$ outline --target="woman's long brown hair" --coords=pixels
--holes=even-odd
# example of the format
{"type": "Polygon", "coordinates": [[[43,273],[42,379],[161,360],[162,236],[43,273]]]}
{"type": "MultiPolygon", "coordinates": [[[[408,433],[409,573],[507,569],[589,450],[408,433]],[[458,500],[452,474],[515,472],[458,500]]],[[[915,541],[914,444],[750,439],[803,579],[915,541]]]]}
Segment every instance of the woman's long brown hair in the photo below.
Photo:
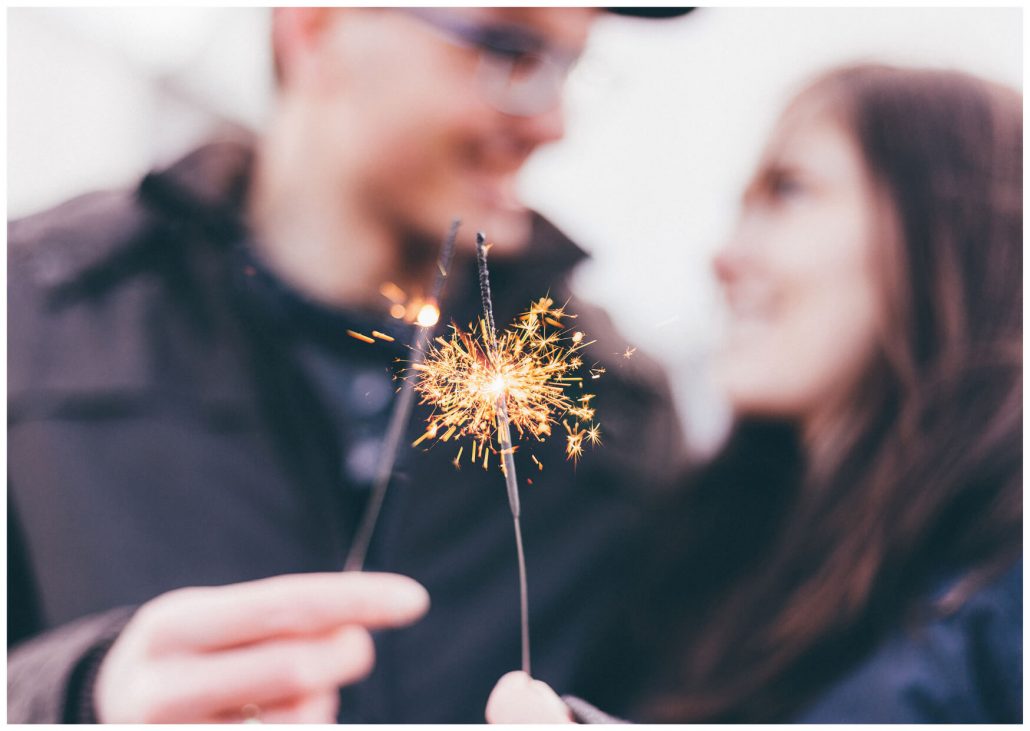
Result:
{"type": "Polygon", "coordinates": [[[668,600],[647,617],[647,631],[661,640],[645,649],[669,658],[646,706],[652,721],[786,721],[889,630],[911,616],[937,580],[958,574],[966,579],[936,607],[946,610],[1022,552],[1022,99],[1017,92],[961,73],[864,65],[831,72],[804,91],[796,103],[825,102],[857,142],[874,188],[882,193],[893,234],[882,246],[882,295],[887,311],[878,353],[853,394],[847,416],[817,449],[802,448],[790,424],[741,423],[726,452],[683,495],[666,532],[656,534],[665,558],[654,574],[668,600]]]}

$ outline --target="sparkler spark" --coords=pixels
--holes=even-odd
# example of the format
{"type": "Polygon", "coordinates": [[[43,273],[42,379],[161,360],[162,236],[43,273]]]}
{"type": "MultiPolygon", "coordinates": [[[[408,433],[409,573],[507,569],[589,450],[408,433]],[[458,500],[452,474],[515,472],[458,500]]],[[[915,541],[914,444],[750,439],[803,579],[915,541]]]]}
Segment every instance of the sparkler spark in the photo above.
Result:
{"type": "Polygon", "coordinates": [[[571,458],[576,459],[583,454],[583,450],[582,444],[585,435],[581,428],[577,425],[570,427],[567,422],[562,422],[567,432],[567,445],[566,449],[567,453],[571,458]]]}
{"type": "Polygon", "coordinates": [[[351,337],[366,343],[375,343],[374,339],[360,333],[348,329],[345,333],[351,337]]]}
{"type": "MultiPolygon", "coordinates": [[[[574,398],[567,392],[568,386],[583,382],[575,373],[584,364],[580,353],[587,344],[581,331],[565,331],[563,319],[574,318],[547,296],[536,301],[506,330],[496,334],[496,347],[491,347],[490,324],[484,319],[464,330],[452,325],[449,338],[437,337],[427,350],[425,361],[411,366],[417,377],[415,388],[423,403],[434,406],[426,431],[415,444],[440,433],[474,440],[478,452],[497,451],[493,446],[497,431],[498,405],[503,401],[511,427],[523,438],[529,436],[541,441],[552,433],[552,427],[560,418],[575,420],[577,433],[588,433],[596,412],[589,404],[593,394],[584,394],[574,398]]],[[[567,444],[566,457],[576,461],[582,454],[582,439],[567,444]]]]}

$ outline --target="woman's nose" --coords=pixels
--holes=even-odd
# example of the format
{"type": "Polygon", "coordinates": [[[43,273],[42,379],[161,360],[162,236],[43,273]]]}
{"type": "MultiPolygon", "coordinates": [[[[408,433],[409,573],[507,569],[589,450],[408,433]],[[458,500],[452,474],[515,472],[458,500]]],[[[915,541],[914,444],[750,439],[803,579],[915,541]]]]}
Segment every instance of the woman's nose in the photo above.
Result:
{"type": "Polygon", "coordinates": [[[714,256],[712,262],[714,272],[717,279],[721,284],[726,284],[734,280],[740,270],[741,260],[741,255],[740,246],[731,241],[725,244],[714,256]]]}

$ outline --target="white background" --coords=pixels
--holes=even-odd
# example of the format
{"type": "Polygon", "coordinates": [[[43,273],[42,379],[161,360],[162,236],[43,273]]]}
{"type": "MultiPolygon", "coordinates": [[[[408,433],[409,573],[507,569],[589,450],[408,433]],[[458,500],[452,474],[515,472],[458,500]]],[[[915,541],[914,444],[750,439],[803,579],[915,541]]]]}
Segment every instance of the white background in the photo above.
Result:
{"type": "MultiPolygon", "coordinates": [[[[577,280],[580,293],[607,307],[626,334],[668,367],[695,449],[713,445],[725,423],[725,412],[703,375],[704,355],[719,334],[721,313],[708,261],[733,222],[737,196],[775,116],[793,90],[825,67],[858,60],[960,68],[1022,88],[1022,9],[882,8],[846,9],[705,8],[685,18],[657,23],[611,18],[600,20],[587,56],[570,81],[568,138],[539,152],[523,172],[522,195],[596,255],[577,280]]],[[[155,163],[171,160],[225,119],[260,128],[270,102],[268,10],[244,8],[9,9],[8,14],[8,215],[15,218],[91,188],[128,184],[155,163]]]]}

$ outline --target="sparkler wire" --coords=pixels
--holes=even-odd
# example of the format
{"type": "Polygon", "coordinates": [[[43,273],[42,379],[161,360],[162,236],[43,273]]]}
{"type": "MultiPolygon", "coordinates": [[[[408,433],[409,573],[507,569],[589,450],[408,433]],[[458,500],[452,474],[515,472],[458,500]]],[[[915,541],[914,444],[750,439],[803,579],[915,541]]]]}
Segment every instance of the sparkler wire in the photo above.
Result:
{"type": "MultiPolygon", "coordinates": [[[[519,575],[521,633],[522,671],[531,676],[528,607],[528,593],[525,560],[520,523],[520,506],[509,419],[506,401],[506,394],[502,393],[498,398],[496,405],[497,433],[506,485],[515,533],[519,575]]],[[[490,357],[496,360],[498,351],[495,323],[487,262],[487,248],[484,233],[478,232],[476,238],[479,281],[484,314],[489,330],[489,339],[490,357]]]]}
{"type": "MultiPolygon", "coordinates": [[[[359,571],[363,569],[366,556],[390,482],[399,445],[409,422],[414,400],[414,385],[405,378],[392,409],[382,450],[379,456],[372,493],[344,565],[344,571],[359,571]]],[[[437,267],[437,274],[431,294],[431,302],[438,308],[453,256],[457,232],[461,223],[460,219],[454,219],[441,247],[437,267]]],[[[425,349],[434,331],[436,322],[425,327],[417,323],[412,349],[413,353],[412,363],[422,363],[425,357],[425,349]]]]}

